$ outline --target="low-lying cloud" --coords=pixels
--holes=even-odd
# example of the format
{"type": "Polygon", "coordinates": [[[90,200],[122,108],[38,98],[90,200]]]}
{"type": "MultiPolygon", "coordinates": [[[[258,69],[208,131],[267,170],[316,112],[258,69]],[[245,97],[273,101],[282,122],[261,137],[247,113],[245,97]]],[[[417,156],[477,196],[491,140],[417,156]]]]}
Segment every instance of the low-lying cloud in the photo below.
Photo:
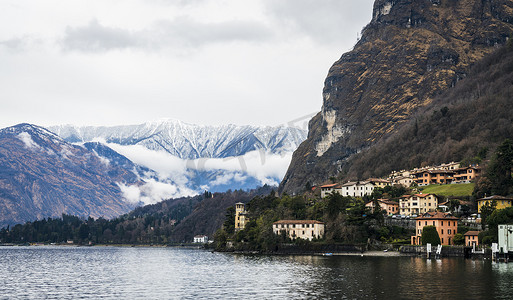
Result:
{"type": "Polygon", "coordinates": [[[203,158],[192,160],[181,159],[163,151],[156,151],[137,145],[128,146],[116,144],[107,144],[110,148],[123,155],[135,163],[156,171],[158,175],[158,180],[142,178],[147,184],[140,186],[132,186],[120,185],[126,199],[134,203],[142,202],[146,204],[155,203],[165,199],[192,195],[202,191],[199,189],[209,189],[219,186],[236,183],[241,185],[252,177],[261,184],[278,185],[285,174],[292,158],[292,152],[274,154],[260,150],[249,152],[242,156],[223,158],[203,158]],[[210,174],[216,174],[207,183],[196,187],[195,178],[199,172],[206,172],[210,174]]]}

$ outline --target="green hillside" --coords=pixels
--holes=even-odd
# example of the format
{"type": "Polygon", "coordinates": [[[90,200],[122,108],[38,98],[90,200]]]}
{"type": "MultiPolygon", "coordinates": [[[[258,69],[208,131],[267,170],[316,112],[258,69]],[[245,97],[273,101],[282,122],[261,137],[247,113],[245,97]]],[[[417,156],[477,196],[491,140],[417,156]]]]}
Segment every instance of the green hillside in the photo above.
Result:
{"type": "Polygon", "coordinates": [[[460,184],[438,185],[430,185],[422,188],[422,193],[430,193],[435,194],[439,196],[454,196],[456,197],[471,196],[474,189],[474,182],[469,184],[460,184]]]}

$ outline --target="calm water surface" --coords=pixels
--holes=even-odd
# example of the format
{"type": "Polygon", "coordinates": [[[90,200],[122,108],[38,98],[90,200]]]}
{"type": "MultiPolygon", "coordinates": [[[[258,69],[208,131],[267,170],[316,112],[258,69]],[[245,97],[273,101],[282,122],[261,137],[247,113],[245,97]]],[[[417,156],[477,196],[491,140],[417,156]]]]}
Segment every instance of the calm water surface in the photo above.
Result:
{"type": "Polygon", "coordinates": [[[164,248],[79,247],[0,247],[0,299],[7,299],[162,299],[380,299],[410,299],[414,298],[447,299],[513,299],[513,264],[496,264],[489,261],[478,261],[458,259],[427,260],[423,258],[402,257],[300,256],[250,256],[216,253],[199,250],[164,248]]]}

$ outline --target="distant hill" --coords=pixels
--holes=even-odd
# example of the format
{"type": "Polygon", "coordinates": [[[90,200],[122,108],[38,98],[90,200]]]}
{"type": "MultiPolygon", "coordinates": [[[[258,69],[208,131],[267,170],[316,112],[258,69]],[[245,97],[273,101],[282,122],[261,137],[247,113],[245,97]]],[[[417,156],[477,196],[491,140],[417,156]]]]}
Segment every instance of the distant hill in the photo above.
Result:
{"type": "Polygon", "coordinates": [[[130,171],[115,165],[107,163],[100,157],[86,148],[70,144],[44,128],[28,124],[22,124],[0,130],[0,227],[10,224],[21,223],[46,217],[58,217],[64,213],[73,215],[111,218],[127,212],[134,208],[135,203],[126,202],[118,184],[135,185],[140,183],[137,175],[130,171]]]}

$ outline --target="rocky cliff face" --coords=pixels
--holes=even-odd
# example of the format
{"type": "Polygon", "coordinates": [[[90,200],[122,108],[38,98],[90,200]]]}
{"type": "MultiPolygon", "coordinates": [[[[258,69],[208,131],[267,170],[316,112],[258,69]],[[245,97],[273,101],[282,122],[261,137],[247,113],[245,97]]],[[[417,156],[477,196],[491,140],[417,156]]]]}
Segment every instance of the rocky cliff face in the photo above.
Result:
{"type": "Polygon", "coordinates": [[[317,184],[339,174],[342,167],[352,155],[368,147],[400,127],[419,108],[430,104],[435,96],[455,85],[460,79],[465,78],[470,66],[507,41],[513,30],[513,0],[375,0],[372,21],[363,30],[362,37],[353,50],[343,55],[331,68],[325,81],[322,110],[310,121],[308,137],[295,152],[290,167],[281,184],[281,190],[290,193],[301,192],[307,182],[317,184]]]}

